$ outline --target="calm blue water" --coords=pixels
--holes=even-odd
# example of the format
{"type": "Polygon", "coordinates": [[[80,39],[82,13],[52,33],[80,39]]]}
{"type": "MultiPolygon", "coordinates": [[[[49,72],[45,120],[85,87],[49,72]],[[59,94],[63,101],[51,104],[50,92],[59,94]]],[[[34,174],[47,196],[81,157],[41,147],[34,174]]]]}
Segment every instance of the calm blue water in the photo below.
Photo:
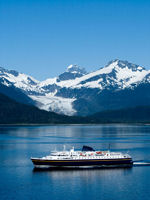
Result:
{"type": "Polygon", "coordinates": [[[115,151],[121,151],[125,152],[129,151],[134,160],[139,160],[150,161],[150,126],[114,125],[82,126],[78,126],[11,126],[7,127],[3,126],[0,127],[0,200],[61,200],[83,200],[81,199],[89,200],[93,199],[108,200],[124,200],[128,199],[145,200],[150,200],[150,166],[137,166],[130,169],[107,169],[73,170],[69,170],[65,171],[61,170],[37,171],[33,171],[33,166],[30,160],[31,155],[36,157],[47,155],[53,149],[62,150],[64,143],[68,149],[73,146],[77,149],[79,149],[84,145],[89,145],[97,149],[107,149],[110,142],[111,144],[111,149],[115,151]]]}

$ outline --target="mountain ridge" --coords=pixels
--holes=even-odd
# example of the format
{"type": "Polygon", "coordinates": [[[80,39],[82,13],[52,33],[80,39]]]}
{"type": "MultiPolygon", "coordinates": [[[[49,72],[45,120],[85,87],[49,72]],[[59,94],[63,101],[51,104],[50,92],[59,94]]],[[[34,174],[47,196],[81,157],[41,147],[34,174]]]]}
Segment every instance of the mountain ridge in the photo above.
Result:
{"type": "Polygon", "coordinates": [[[109,108],[111,110],[119,108],[132,107],[132,105],[145,105],[144,97],[147,103],[146,105],[149,105],[150,99],[149,95],[145,94],[150,92],[150,71],[139,65],[133,64],[127,61],[123,61],[118,59],[116,59],[109,62],[106,66],[99,69],[93,72],[87,73],[85,69],[77,66],[78,65],[71,65],[67,68],[65,72],[59,75],[58,77],[46,79],[45,81],[38,81],[32,77],[15,71],[16,70],[5,70],[4,68],[0,68],[0,83],[8,87],[12,86],[19,89],[33,101],[36,106],[42,109],[49,111],[53,111],[61,114],[70,115],[79,115],[84,116],[93,114],[94,112],[106,110],[109,108]],[[138,96],[139,91],[143,98],[143,99],[138,96]],[[137,102],[135,101],[137,96],[137,102]],[[140,91],[143,90],[144,92],[140,91]]]}

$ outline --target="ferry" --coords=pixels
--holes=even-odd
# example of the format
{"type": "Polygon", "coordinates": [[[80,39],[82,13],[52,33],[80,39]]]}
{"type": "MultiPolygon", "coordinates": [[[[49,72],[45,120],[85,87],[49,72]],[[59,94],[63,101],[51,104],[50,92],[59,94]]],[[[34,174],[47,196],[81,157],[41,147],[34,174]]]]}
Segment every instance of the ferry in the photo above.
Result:
{"type": "Polygon", "coordinates": [[[51,152],[51,154],[47,156],[39,158],[30,158],[33,163],[35,168],[48,168],[52,167],[63,168],[86,168],[113,167],[132,167],[133,163],[132,159],[130,155],[126,153],[126,154],[119,152],[111,152],[110,150],[104,151],[96,151],[91,147],[87,146],[83,146],[82,150],[80,151],[76,151],[75,152],[74,147],[70,150],[68,151],[64,149],[63,151],[55,151],[51,152]]]}

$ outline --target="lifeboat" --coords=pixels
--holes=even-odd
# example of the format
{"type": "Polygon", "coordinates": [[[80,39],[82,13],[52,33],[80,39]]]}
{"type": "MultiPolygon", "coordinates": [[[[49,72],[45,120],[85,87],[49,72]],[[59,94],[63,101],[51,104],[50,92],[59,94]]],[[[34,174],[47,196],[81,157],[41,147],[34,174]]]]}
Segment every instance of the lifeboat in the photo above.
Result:
{"type": "Polygon", "coordinates": [[[103,152],[100,151],[96,152],[96,154],[103,154],[101,153],[103,152]]]}

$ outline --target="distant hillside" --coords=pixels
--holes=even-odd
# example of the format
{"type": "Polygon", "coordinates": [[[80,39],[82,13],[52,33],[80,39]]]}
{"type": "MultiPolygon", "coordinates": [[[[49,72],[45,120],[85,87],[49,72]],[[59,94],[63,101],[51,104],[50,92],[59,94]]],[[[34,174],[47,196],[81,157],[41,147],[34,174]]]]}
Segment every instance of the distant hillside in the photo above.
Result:
{"type": "Polygon", "coordinates": [[[100,112],[90,116],[86,117],[76,117],[61,115],[57,114],[53,112],[49,112],[42,110],[41,110],[36,107],[19,103],[12,99],[11,99],[3,94],[0,93],[0,124],[85,124],[112,123],[150,123],[150,106],[137,107],[133,108],[123,109],[119,110],[109,111],[100,112]]]}
{"type": "Polygon", "coordinates": [[[90,123],[150,123],[150,106],[140,106],[138,107],[130,108],[117,110],[111,111],[106,111],[97,113],[86,118],[86,120],[90,123]]]}

